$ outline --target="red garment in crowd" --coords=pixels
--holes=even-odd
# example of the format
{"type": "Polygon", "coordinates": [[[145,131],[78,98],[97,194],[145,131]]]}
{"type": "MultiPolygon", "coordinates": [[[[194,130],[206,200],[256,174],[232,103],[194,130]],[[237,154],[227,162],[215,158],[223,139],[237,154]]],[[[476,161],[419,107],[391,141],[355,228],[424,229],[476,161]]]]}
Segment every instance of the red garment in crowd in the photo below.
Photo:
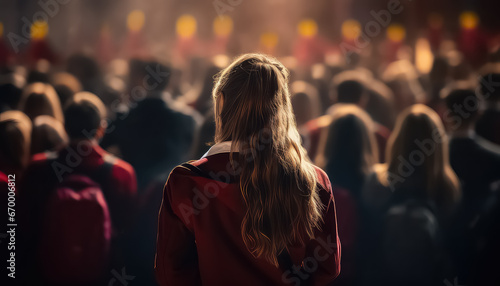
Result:
{"type": "MultiPolygon", "coordinates": [[[[53,159],[47,157],[53,153],[42,153],[34,155],[31,163],[24,176],[22,191],[28,192],[25,197],[30,200],[34,200],[33,197],[46,196],[55,186],[58,181],[56,172],[58,172],[63,176],[82,173],[86,175],[99,168],[105,163],[104,158],[109,155],[106,151],[96,144],[82,146],[72,145],[60,151],[57,156],[59,164],[55,167],[52,165],[53,159]]],[[[125,228],[130,222],[134,200],[137,190],[137,184],[134,170],[130,164],[118,158],[113,158],[113,166],[110,174],[107,179],[106,185],[102,186],[103,191],[110,210],[113,221],[113,227],[120,229],[125,228]]]]}
{"type": "Polygon", "coordinates": [[[327,285],[337,277],[340,271],[340,242],[338,238],[335,207],[330,181],[325,173],[317,167],[318,180],[321,187],[319,194],[324,205],[322,230],[315,230],[315,238],[308,241],[303,245],[298,244],[287,247],[289,256],[285,255],[288,266],[297,265],[294,272],[293,268],[281,267],[287,263],[280,263],[279,269],[262,258],[254,258],[244,244],[241,234],[241,224],[246,211],[246,206],[240,191],[238,177],[231,168],[227,151],[216,153],[211,152],[217,144],[201,159],[191,163],[211,178],[202,176],[183,166],[176,167],[171,173],[164,189],[162,206],[160,210],[155,268],[157,279],[160,285],[281,285],[297,285],[304,279],[310,279],[309,285],[327,285]]]}

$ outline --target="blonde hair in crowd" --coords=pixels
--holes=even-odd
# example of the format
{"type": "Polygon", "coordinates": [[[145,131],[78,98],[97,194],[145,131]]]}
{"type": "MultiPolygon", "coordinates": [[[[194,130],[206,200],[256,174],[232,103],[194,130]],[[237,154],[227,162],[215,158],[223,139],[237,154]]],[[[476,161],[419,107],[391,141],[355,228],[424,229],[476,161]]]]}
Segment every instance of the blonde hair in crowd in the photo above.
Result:
{"type": "Polygon", "coordinates": [[[315,228],[320,226],[322,205],[317,192],[317,174],[305,151],[301,145],[291,105],[288,84],[289,72],[279,61],[271,57],[259,54],[246,54],[239,57],[231,64],[219,73],[213,91],[216,127],[215,142],[232,141],[231,154],[231,162],[238,165],[240,171],[240,187],[247,209],[241,227],[242,238],[249,251],[256,257],[262,257],[277,266],[277,255],[292,243],[313,237],[315,228]]]}

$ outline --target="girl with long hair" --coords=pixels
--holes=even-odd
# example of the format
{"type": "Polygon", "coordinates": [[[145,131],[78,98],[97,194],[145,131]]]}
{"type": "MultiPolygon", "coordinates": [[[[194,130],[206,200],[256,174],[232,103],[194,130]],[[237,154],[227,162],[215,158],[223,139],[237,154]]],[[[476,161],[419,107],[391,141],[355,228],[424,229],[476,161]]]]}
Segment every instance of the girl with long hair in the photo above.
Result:
{"type": "Polygon", "coordinates": [[[425,105],[417,104],[411,106],[402,112],[398,117],[395,128],[389,140],[386,151],[386,163],[376,166],[376,182],[384,188],[375,187],[372,181],[366,185],[364,194],[367,202],[381,207],[393,195],[398,199],[413,198],[432,202],[441,214],[447,216],[454,210],[461,196],[458,178],[452,169],[449,162],[448,139],[443,125],[437,113],[425,105]]]}
{"type": "Polygon", "coordinates": [[[165,186],[162,205],[160,210],[155,268],[158,281],[161,285],[295,285],[308,282],[312,285],[326,285],[335,279],[340,270],[340,244],[337,233],[335,206],[328,176],[308,160],[305,150],[301,146],[290,101],[287,69],[275,59],[261,54],[247,54],[239,57],[219,74],[213,90],[216,129],[215,144],[200,160],[176,167],[171,173],[165,186]]]}
{"type": "Polygon", "coordinates": [[[378,161],[378,156],[377,143],[375,137],[374,124],[369,115],[363,110],[355,105],[349,104],[340,104],[333,109],[332,116],[332,120],[328,128],[324,130],[320,140],[319,148],[320,152],[316,159],[316,163],[325,170],[336,186],[339,186],[350,191],[356,197],[358,197],[365,181],[366,177],[373,172],[373,167],[378,161]]]}

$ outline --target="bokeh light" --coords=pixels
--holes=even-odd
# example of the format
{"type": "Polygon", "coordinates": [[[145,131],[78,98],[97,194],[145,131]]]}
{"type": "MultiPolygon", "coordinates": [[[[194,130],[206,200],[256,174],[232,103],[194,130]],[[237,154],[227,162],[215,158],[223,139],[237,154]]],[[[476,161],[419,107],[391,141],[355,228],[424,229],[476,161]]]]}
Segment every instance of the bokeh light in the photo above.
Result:
{"type": "Polygon", "coordinates": [[[278,35],[276,33],[268,32],[267,33],[263,33],[260,37],[260,44],[264,47],[268,49],[271,49],[277,46],[279,39],[278,35]]]}
{"type": "Polygon", "coordinates": [[[352,19],[348,19],[342,23],[341,30],[343,37],[347,39],[352,40],[357,39],[361,33],[361,24],[356,20],[352,19]]]}
{"type": "Polygon", "coordinates": [[[386,34],[388,39],[394,42],[400,42],[404,40],[406,36],[406,31],[404,27],[402,25],[398,24],[391,24],[387,29],[386,34]]]}
{"type": "Polygon", "coordinates": [[[127,20],[127,25],[128,29],[135,32],[139,31],[143,28],[145,21],[145,16],[143,11],[139,10],[134,10],[128,15],[127,20]]]}
{"type": "Polygon", "coordinates": [[[472,29],[476,28],[479,22],[479,18],[477,14],[475,12],[471,11],[466,11],[462,13],[461,12],[459,19],[461,27],[467,29],[472,29]]]}
{"type": "Polygon", "coordinates": [[[305,37],[313,37],[317,34],[318,28],[317,24],[314,20],[310,19],[305,19],[301,21],[300,21],[297,28],[299,35],[305,37]]]}
{"type": "Polygon", "coordinates": [[[31,38],[37,40],[44,39],[48,33],[49,29],[48,23],[44,21],[36,21],[32,24],[31,29],[31,38]]]}
{"type": "Polygon", "coordinates": [[[195,18],[191,15],[186,14],[179,17],[176,23],[176,31],[178,35],[182,38],[189,38],[193,36],[196,32],[197,28],[197,23],[195,18]]]}
{"type": "Polygon", "coordinates": [[[213,30],[215,35],[219,37],[226,37],[230,35],[232,33],[233,29],[233,23],[232,18],[226,15],[224,15],[215,18],[213,24],[213,30]]]}

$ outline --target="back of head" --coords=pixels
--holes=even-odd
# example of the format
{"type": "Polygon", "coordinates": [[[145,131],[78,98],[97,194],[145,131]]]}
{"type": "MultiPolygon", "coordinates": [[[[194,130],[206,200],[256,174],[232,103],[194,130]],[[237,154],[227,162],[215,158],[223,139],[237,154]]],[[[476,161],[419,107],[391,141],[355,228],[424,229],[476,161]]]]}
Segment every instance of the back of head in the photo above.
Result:
{"type": "Polygon", "coordinates": [[[76,77],[71,74],[65,72],[61,72],[54,75],[52,81],[53,86],[56,91],[59,98],[62,106],[64,107],[67,102],[71,100],[72,96],[76,93],[81,91],[82,87],[79,81],[76,77]]]}
{"type": "Polygon", "coordinates": [[[54,118],[46,115],[42,115],[35,118],[33,122],[32,140],[31,147],[31,154],[41,153],[47,151],[54,151],[58,150],[68,143],[68,139],[63,124],[54,118]]]}
{"type": "Polygon", "coordinates": [[[436,199],[438,203],[455,202],[458,198],[458,181],[449,164],[448,149],[448,140],[441,120],[435,111],[422,104],[416,104],[403,111],[398,117],[395,128],[389,139],[386,153],[388,165],[387,182],[395,190],[417,189],[424,198],[436,199]]]}
{"type": "Polygon", "coordinates": [[[457,82],[447,87],[442,90],[441,96],[444,100],[445,104],[451,115],[455,117],[457,124],[463,122],[467,123],[472,121],[476,118],[479,113],[479,99],[476,93],[471,85],[467,82],[457,82]]]}
{"type": "Polygon", "coordinates": [[[369,115],[359,107],[350,104],[337,106],[332,113],[332,122],[322,135],[320,146],[320,153],[317,159],[318,165],[323,167],[333,181],[340,186],[354,192],[359,191],[360,185],[366,176],[371,170],[374,164],[378,162],[378,154],[374,131],[373,123],[369,115]]]}
{"type": "Polygon", "coordinates": [[[291,86],[291,101],[297,124],[299,126],[316,117],[320,115],[319,98],[318,93],[316,88],[306,82],[302,81],[295,81],[291,86]]]}
{"type": "Polygon", "coordinates": [[[236,157],[240,176],[240,187],[247,209],[241,228],[243,241],[255,257],[262,257],[277,266],[277,255],[288,245],[313,235],[313,229],[319,225],[321,204],[317,192],[317,176],[313,166],[307,160],[306,154],[300,143],[300,138],[294,120],[288,87],[288,70],[276,59],[260,54],[247,54],[239,57],[220,74],[213,90],[215,105],[216,127],[215,142],[232,141],[232,151],[232,158],[236,157]]]}
{"type": "Polygon", "coordinates": [[[80,139],[94,139],[98,135],[98,131],[103,129],[102,123],[106,116],[106,108],[100,99],[95,95],[89,92],[80,92],[75,94],[73,100],[69,102],[64,111],[65,119],[66,117],[65,126],[66,132],[71,140],[80,139]]]}
{"type": "Polygon", "coordinates": [[[7,111],[0,114],[0,138],[3,138],[0,141],[0,168],[15,171],[23,170],[28,164],[30,154],[31,128],[32,128],[30,119],[23,113],[19,111],[7,111]]]}
{"type": "Polygon", "coordinates": [[[31,120],[40,115],[47,115],[51,116],[55,118],[61,122],[64,122],[64,119],[59,99],[54,89],[51,85],[39,82],[28,85],[23,92],[19,105],[19,109],[25,112],[31,120]]]}
{"type": "Polygon", "coordinates": [[[138,86],[144,88],[147,93],[156,92],[160,92],[164,90],[168,86],[170,78],[171,72],[171,67],[156,61],[146,61],[138,59],[131,59],[129,66],[129,82],[133,85],[130,87],[133,94],[138,86]]]}
{"type": "Polygon", "coordinates": [[[365,85],[366,80],[363,75],[357,71],[346,71],[341,73],[334,77],[333,81],[334,89],[332,93],[334,102],[339,103],[345,103],[360,104],[363,98],[366,96],[365,85]]]}

